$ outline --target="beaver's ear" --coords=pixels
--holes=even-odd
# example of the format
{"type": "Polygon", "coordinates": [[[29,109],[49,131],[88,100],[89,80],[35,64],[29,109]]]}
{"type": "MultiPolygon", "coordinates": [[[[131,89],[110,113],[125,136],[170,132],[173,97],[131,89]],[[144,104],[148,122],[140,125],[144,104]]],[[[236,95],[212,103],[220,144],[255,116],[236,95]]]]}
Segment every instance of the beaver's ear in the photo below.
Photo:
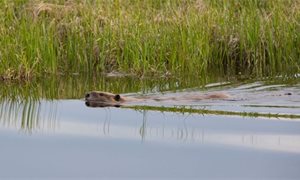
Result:
{"type": "Polygon", "coordinates": [[[120,101],[121,98],[119,94],[118,94],[117,95],[116,94],[114,98],[116,101],[120,101]]]}

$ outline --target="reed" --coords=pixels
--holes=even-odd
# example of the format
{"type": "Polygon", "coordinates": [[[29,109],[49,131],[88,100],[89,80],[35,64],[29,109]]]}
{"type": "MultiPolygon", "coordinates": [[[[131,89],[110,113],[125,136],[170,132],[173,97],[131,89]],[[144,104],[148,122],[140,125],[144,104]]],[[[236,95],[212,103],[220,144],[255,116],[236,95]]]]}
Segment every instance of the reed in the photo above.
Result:
{"type": "Polygon", "coordinates": [[[175,76],[188,73],[200,76],[212,71],[232,75],[241,74],[257,76],[266,76],[282,74],[294,74],[300,71],[300,0],[294,0],[141,0],[117,0],[75,1],[54,0],[48,1],[32,0],[9,1],[5,0],[0,2],[0,76],[2,80],[19,79],[27,79],[49,75],[79,73],[88,75],[116,71],[143,75],[170,74],[175,76]]]}

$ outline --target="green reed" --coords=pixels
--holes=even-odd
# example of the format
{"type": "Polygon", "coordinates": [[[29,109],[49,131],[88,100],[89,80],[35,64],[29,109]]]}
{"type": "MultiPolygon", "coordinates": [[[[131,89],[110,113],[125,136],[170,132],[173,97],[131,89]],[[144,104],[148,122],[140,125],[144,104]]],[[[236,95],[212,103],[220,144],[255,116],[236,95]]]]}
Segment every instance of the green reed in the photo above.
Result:
{"type": "Polygon", "coordinates": [[[141,0],[117,0],[75,1],[54,0],[48,1],[31,0],[11,1],[5,0],[0,2],[0,79],[25,79],[44,76],[50,74],[66,74],[75,73],[92,74],[103,72],[117,71],[142,75],[170,74],[174,75],[190,73],[190,74],[201,75],[213,71],[228,74],[242,74],[258,76],[273,75],[299,72],[300,68],[300,5],[300,0],[141,0]]]}

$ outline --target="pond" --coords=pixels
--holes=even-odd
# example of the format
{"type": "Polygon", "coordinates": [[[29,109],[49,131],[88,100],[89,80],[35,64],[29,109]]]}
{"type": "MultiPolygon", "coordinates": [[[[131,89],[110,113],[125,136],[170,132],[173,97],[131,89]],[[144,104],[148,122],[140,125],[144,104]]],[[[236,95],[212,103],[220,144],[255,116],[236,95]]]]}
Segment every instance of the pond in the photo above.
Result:
{"type": "Polygon", "coordinates": [[[280,77],[260,80],[242,80],[235,78],[208,78],[196,81],[194,77],[178,79],[159,78],[154,80],[145,78],[139,79],[133,77],[121,78],[100,78],[75,76],[70,77],[50,78],[42,80],[35,80],[29,83],[0,83],[0,95],[0,178],[135,178],[179,178],[183,179],[194,178],[288,178],[300,178],[300,78],[286,79],[280,77]],[[231,96],[227,99],[210,99],[199,101],[173,101],[161,102],[151,101],[118,107],[93,108],[86,106],[84,99],[85,91],[98,90],[123,94],[129,96],[158,96],[165,97],[174,96],[178,97],[196,93],[204,94],[210,92],[225,92],[231,96]]]}

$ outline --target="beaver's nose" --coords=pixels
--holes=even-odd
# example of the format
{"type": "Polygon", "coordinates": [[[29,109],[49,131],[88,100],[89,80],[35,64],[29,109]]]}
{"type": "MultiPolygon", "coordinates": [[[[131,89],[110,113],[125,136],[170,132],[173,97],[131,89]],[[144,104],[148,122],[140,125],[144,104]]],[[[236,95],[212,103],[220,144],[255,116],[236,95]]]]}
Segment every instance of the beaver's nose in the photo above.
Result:
{"type": "Polygon", "coordinates": [[[85,98],[91,97],[90,96],[89,92],[88,94],[85,95],[85,98]]]}

